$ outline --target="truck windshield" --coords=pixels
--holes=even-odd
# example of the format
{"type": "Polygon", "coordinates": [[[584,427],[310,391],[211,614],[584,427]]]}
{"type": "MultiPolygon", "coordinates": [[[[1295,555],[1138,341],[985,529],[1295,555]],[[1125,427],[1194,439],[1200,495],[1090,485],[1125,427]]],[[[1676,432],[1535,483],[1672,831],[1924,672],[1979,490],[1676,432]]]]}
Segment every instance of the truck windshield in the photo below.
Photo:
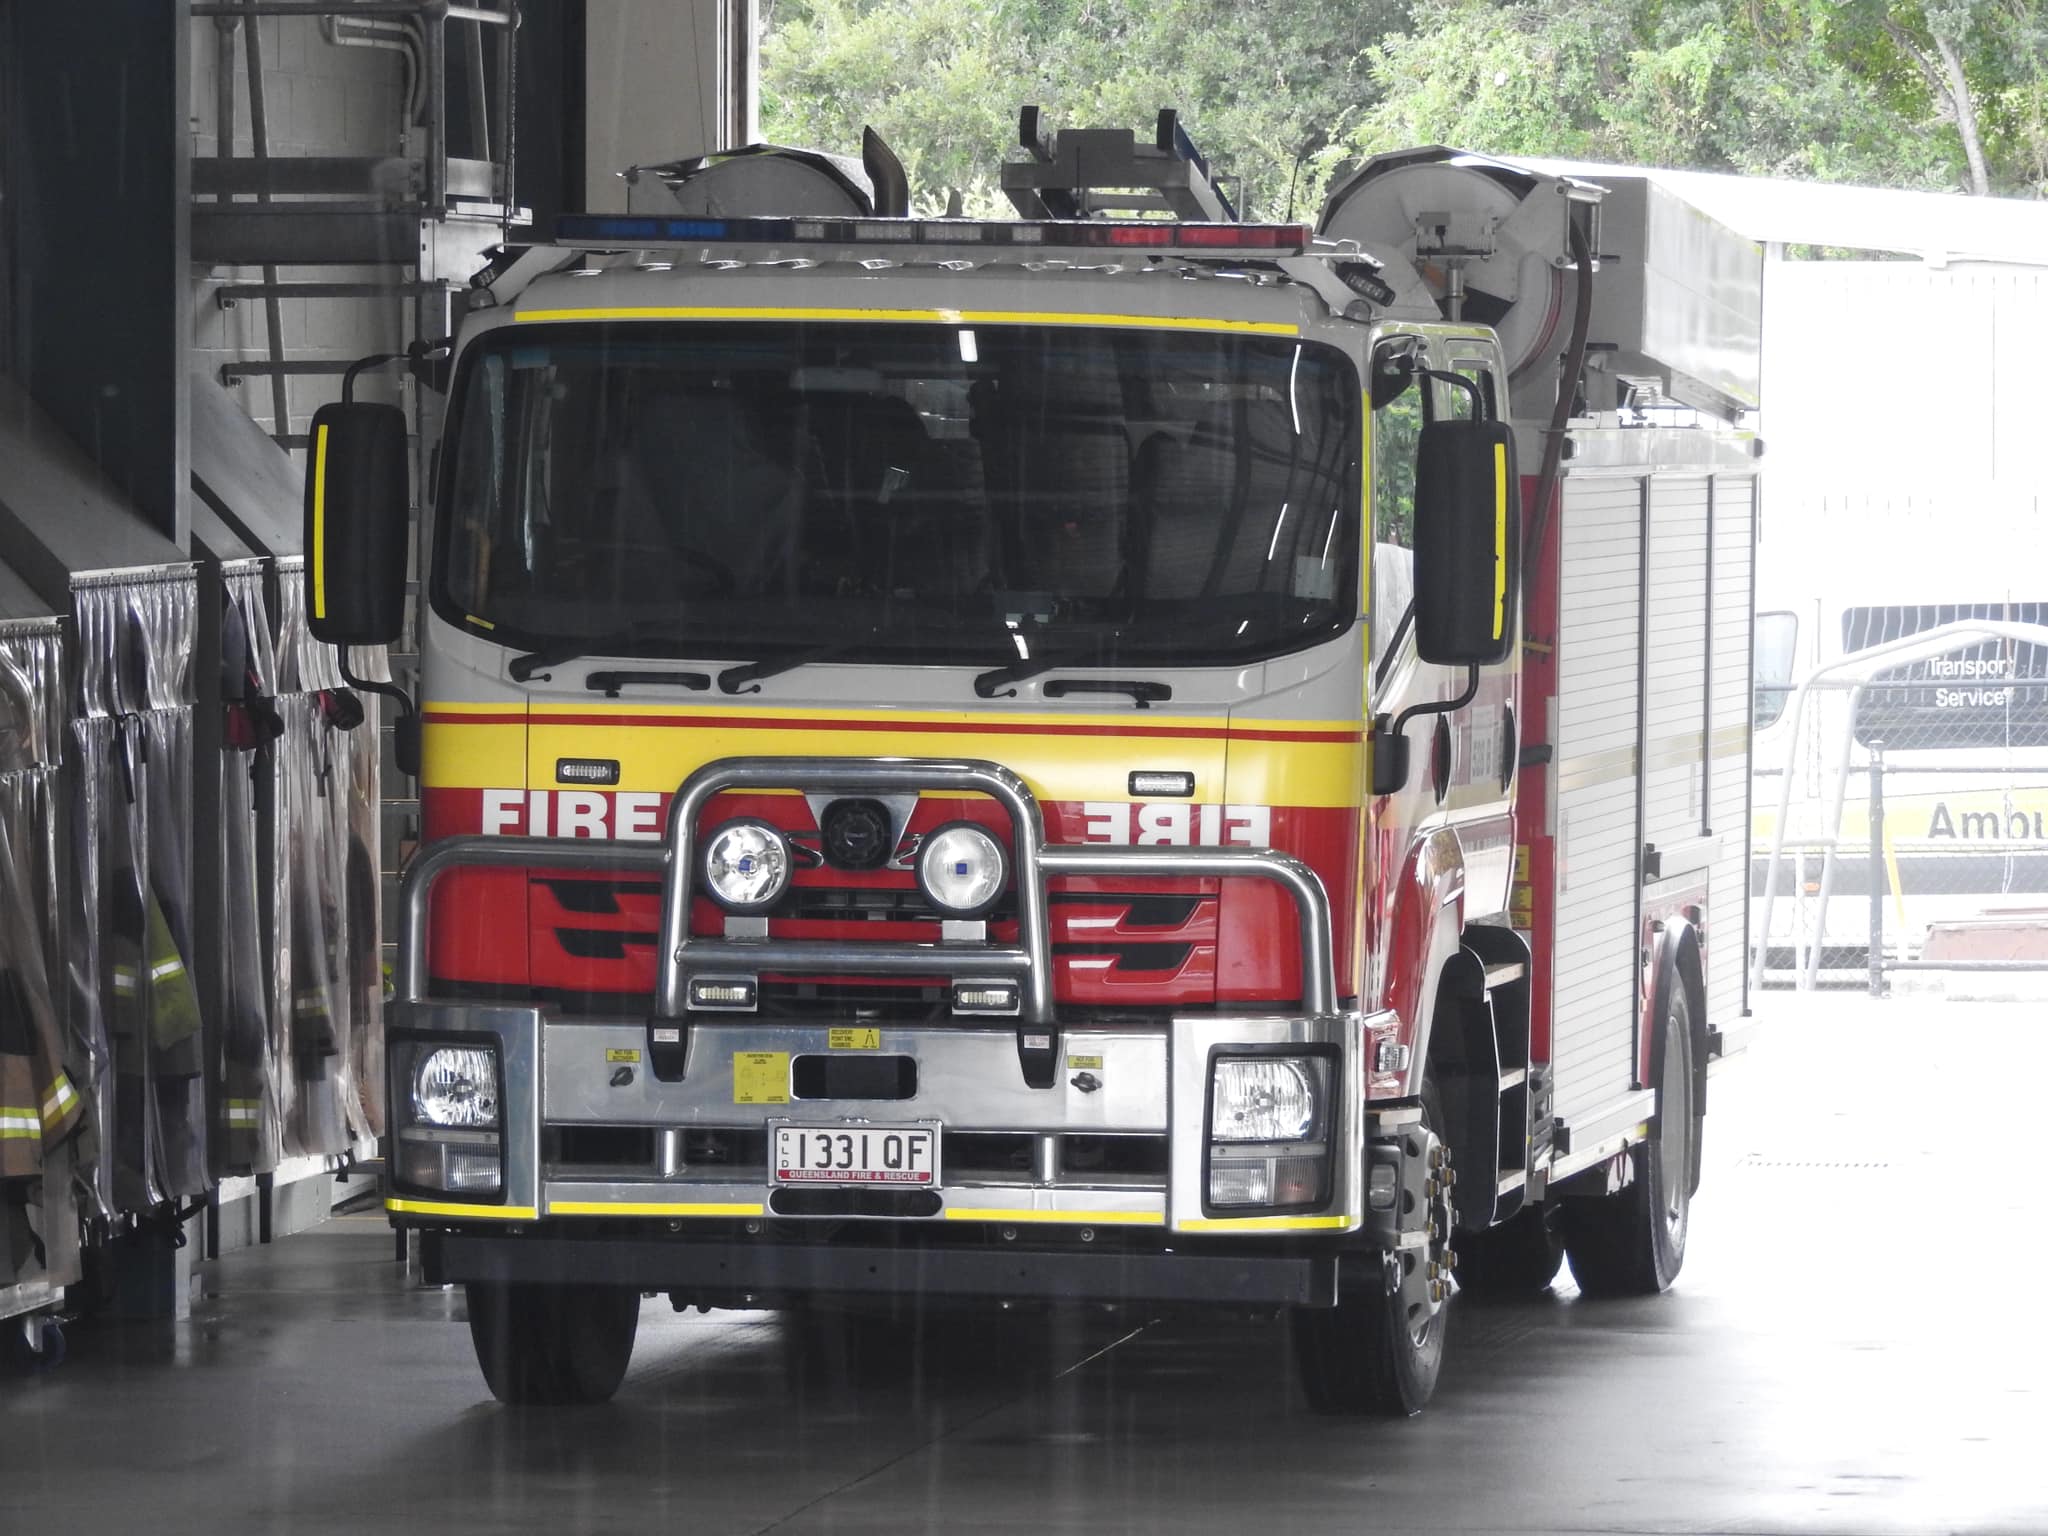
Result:
{"type": "Polygon", "coordinates": [[[826,645],[844,659],[991,665],[1015,661],[1041,642],[1089,663],[1226,664],[1299,649],[1346,630],[1358,614],[1359,383],[1350,361],[1336,349],[1277,336],[1061,326],[761,321],[507,327],[480,340],[465,361],[453,408],[434,597],[442,616],[521,648],[644,633],[649,651],[754,658],[826,645]]]}

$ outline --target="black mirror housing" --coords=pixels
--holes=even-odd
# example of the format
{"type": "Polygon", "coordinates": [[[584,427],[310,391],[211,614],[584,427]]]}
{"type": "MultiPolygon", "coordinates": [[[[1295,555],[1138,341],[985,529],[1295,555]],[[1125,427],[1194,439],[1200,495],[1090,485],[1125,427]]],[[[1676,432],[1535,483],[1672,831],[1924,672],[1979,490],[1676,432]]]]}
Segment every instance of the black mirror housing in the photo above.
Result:
{"type": "Polygon", "coordinates": [[[409,509],[408,442],[404,412],[394,405],[339,401],[316,411],[309,435],[304,517],[306,608],[310,633],[319,641],[342,646],[388,645],[399,639],[403,628],[409,509]]]}
{"type": "Polygon", "coordinates": [[[1476,420],[1436,420],[1423,426],[1417,457],[1414,526],[1415,632],[1418,655],[1426,662],[1449,665],[1496,665],[1509,659],[1515,649],[1521,522],[1513,430],[1502,421],[1476,420]]]}

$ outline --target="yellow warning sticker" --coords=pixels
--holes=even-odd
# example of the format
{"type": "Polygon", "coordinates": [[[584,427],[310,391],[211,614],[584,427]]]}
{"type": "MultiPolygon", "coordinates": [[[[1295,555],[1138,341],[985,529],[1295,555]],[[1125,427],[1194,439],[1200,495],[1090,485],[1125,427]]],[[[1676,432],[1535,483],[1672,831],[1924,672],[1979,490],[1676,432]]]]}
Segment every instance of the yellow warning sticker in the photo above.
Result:
{"type": "Polygon", "coordinates": [[[609,1063],[638,1063],[641,1058],[641,1053],[638,1049],[623,1048],[608,1048],[605,1053],[605,1060],[609,1063]]]}
{"type": "Polygon", "coordinates": [[[1068,1055],[1066,1064],[1069,1070],[1101,1070],[1104,1064],[1101,1055],[1068,1055]]]}
{"type": "Polygon", "coordinates": [[[733,1057],[734,1103],[739,1104],[784,1104],[789,1102],[789,1054],[785,1052],[738,1052],[733,1057]]]}
{"type": "Polygon", "coordinates": [[[877,1028],[846,1028],[832,1028],[828,1032],[828,1047],[834,1050],[879,1050],[881,1042],[881,1031],[877,1028]]]}
{"type": "Polygon", "coordinates": [[[1518,844],[1515,851],[1514,871],[1510,897],[1510,923],[1517,928],[1527,928],[1533,925],[1533,892],[1530,877],[1530,845],[1518,844]]]}

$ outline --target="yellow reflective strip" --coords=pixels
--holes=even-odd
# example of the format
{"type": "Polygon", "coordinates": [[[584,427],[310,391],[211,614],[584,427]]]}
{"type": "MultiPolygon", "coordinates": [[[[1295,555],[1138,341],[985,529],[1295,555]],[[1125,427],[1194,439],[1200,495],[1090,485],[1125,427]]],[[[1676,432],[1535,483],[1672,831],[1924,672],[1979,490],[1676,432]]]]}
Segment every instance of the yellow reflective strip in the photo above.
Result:
{"type": "Polygon", "coordinates": [[[53,1123],[61,1118],[79,1100],[67,1077],[60,1074],[53,1083],[50,1095],[42,1107],[42,1116],[46,1124],[53,1123]]]}
{"type": "Polygon", "coordinates": [[[321,423],[316,432],[314,450],[313,484],[312,575],[313,617],[324,619],[326,615],[324,587],[324,485],[328,427],[321,423]]]}
{"type": "Polygon", "coordinates": [[[0,1140],[20,1140],[40,1139],[42,1134],[41,1128],[32,1124],[26,1129],[17,1128],[4,1122],[0,1122],[0,1140]]]}
{"type": "Polygon", "coordinates": [[[1165,1219],[1162,1213],[1139,1211],[1086,1211],[949,1207],[944,1213],[947,1220],[1096,1225],[1141,1225],[1164,1226],[1165,1219]]]}
{"type": "Polygon", "coordinates": [[[1495,612],[1492,638],[1499,639],[1504,632],[1507,585],[1507,545],[1508,479],[1506,447],[1505,443],[1495,443],[1494,462],[1496,487],[1495,570],[1495,612]]]}
{"type": "Polygon", "coordinates": [[[518,322],[626,320],[637,319],[853,321],[991,325],[1028,325],[1097,326],[1299,336],[1299,324],[1189,316],[1171,317],[1094,313],[920,309],[776,307],[621,306],[520,311],[515,317],[518,322]]]}
{"type": "Polygon", "coordinates": [[[513,1220],[535,1220],[538,1212],[532,1207],[495,1206],[407,1199],[391,1197],[386,1200],[387,1211],[398,1213],[468,1217],[513,1220]]]}
{"type": "Polygon", "coordinates": [[[761,1203],[633,1203],[549,1201],[548,1212],[553,1215],[683,1216],[704,1217],[731,1216],[759,1216],[766,1213],[761,1203]]]}
{"type": "Polygon", "coordinates": [[[1186,1230],[1257,1231],[1344,1229],[1349,1225],[1349,1217],[1339,1216],[1273,1216],[1213,1219],[1205,1218],[1191,1218],[1178,1223],[1179,1228],[1186,1230]]]}

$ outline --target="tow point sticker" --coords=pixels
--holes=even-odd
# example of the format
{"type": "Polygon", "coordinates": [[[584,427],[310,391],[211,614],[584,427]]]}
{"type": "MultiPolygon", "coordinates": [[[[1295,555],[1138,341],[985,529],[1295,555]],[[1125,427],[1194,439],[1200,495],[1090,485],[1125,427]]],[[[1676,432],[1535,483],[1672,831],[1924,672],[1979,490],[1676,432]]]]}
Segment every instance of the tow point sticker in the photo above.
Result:
{"type": "Polygon", "coordinates": [[[789,1054],[785,1052],[738,1052],[733,1055],[734,1103],[739,1104],[785,1104],[789,1102],[789,1054]]]}
{"type": "Polygon", "coordinates": [[[881,1041],[879,1028],[850,1028],[833,1028],[828,1031],[828,1047],[833,1050],[879,1050],[881,1041]]]}

